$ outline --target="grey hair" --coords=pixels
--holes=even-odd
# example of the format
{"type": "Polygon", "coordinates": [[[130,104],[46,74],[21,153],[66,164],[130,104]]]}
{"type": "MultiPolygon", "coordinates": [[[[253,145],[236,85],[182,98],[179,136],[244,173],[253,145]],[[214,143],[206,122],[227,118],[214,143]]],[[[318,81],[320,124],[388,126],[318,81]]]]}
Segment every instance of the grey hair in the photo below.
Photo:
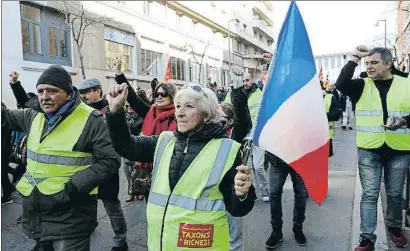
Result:
{"type": "Polygon", "coordinates": [[[393,57],[391,51],[389,49],[382,47],[376,47],[372,49],[371,49],[369,53],[369,56],[376,54],[380,54],[381,58],[383,62],[384,63],[391,62],[392,64],[393,60],[393,57]]]}
{"type": "Polygon", "coordinates": [[[200,86],[202,91],[197,91],[191,88],[192,84],[188,84],[177,91],[174,101],[175,107],[183,95],[184,96],[187,96],[193,99],[195,104],[208,118],[208,123],[218,123],[222,118],[223,113],[219,105],[217,97],[215,93],[211,89],[204,87],[200,86]]]}

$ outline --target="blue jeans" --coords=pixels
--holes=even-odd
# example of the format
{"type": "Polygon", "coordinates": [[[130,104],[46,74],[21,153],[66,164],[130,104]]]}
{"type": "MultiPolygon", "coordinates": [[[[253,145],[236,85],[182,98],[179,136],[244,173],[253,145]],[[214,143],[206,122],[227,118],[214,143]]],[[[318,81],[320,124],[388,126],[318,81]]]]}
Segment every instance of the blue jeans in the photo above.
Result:
{"type": "Polygon", "coordinates": [[[360,231],[362,232],[360,236],[369,240],[375,243],[377,237],[374,233],[377,225],[377,205],[380,189],[382,173],[384,167],[384,180],[387,198],[387,210],[385,220],[386,227],[397,227],[401,228],[402,224],[403,192],[404,183],[408,169],[410,165],[410,154],[404,154],[402,155],[390,154],[394,152],[362,149],[358,148],[358,165],[361,184],[363,189],[360,206],[360,216],[361,220],[360,231]]]}
{"type": "Polygon", "coordinates": [[[273,228],[282,228],[283,223],[282,216],[283,216],[282,209],[282,202],[281,200],[283,191],[283,187],[285,183],[287,176],[290,174],[292,180],[294,193],[293,224],[298,225],[302,225],[305,219],[306,203],[308,196],[304,183],[301,177],[288,165],[280,159],[276,157],[274,160],[270,160],[270,199],[271,219],[271,223],[273,228]]]}
{"type": "Polygon", "coordinates": [[[230,250],[228,251],[243,251],[243,218],[241,217],[234,217],[230,214],[228,212],[228,221],[230,237],[230,250]]]}

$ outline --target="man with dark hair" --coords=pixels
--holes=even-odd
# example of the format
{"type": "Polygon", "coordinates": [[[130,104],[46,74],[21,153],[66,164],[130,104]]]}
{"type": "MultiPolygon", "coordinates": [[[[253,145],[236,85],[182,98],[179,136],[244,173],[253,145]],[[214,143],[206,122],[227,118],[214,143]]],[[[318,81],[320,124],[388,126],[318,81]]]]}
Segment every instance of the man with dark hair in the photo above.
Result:
{"type": "Polygon", "coordinates": [[[384,181],[387,197],[387,213],[385,219],[391,241],[394,246],[403,248],[407,246],[407,241],[402,232],[403,187],[407,171],[410,165],[410,79],[392,74],[393,58],[389,49],[377,47],[371,50],[365,46],[357,46],[352,58],[343,68],[336,83],[337,88],[344,94],[350,97],[355,106],[356,126],[356,144],[358,148],[358,168],[363,191],[360,207],[361,227],[360,244],[354,251],[372,251],[377,237],[374,233],[377,225],[377,203],[379,195],[382,174],[384,170],[384,181]],[[355,69],[362,58],[366,59],[367,77],[359,79],[352,79],[355,69]]]}

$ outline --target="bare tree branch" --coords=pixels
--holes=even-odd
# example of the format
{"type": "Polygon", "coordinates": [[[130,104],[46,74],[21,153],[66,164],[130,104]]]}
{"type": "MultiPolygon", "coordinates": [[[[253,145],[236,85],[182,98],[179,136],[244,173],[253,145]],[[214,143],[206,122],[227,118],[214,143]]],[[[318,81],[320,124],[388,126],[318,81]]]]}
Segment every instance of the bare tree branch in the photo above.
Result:
{"type": "Polygon", "coordinates": [[[84,61],[84,57],[82,51],[83,44],[85,37],[91,35],[96,36],[90,32],[86,32],[89,28],[111,23],[111,19],[104,16],[102,17],[96,16],[88,12],[84,9],[84,5],[78,1],[62,1],[58,3],[62,6],[58,9],[65,15],[65,23],[71,31],[72,37],[79,55],[81,72],[84,79],[86,78],[85,71],[84,61]]]}

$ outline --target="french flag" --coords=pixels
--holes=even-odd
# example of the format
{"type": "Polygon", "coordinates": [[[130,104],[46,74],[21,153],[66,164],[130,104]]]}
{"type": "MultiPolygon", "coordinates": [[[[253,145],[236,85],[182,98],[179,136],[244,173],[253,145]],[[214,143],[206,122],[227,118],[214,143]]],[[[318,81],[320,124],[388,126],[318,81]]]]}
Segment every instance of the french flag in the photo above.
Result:
{"type": "Polygon", "coordinates": [[[327,118],[323,102],[323,97],[319,82],[309,39],[302,17],[296,3],[292,1],[279,35],[275,55],[270,66],[261,104],[253,134],[254,144],[284,160],[301,176],[311,199],[320,205],[326,199],[328,187],[328,174],[329,136],[327,118]]]}

